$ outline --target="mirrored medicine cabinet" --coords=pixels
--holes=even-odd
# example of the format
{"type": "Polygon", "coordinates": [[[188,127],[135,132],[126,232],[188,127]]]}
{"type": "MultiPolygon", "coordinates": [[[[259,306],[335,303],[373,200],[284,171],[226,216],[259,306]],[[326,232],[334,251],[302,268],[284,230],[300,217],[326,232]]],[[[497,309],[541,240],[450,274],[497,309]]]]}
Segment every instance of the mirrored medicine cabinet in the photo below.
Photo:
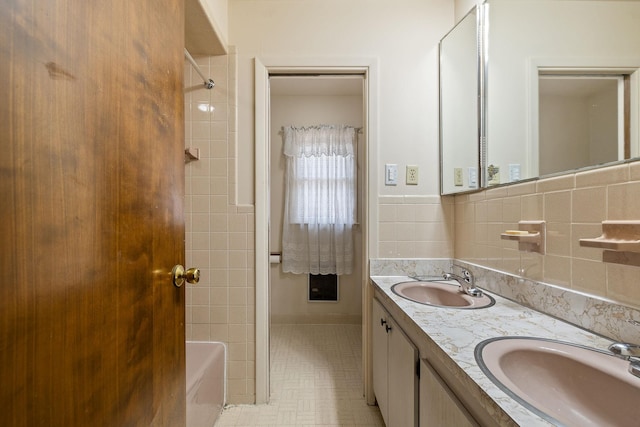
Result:
{"type": "Polygon", "coordinates": [[[479,187],[480,171],[480,147],[479,143],[481,119],[479,108],[481,85],[479,71],[481,64],[478,48],[479,34],[479,20],[482,16],[479,7],[475,7],[440,41],[440,143],[441,165],[441,190],[443,194],[472,190],[479,187]]]}
{"type": "Polygon", "coordinates": [[[488,0],[476,5],[440,42],[440,116],[441,194],[453,194],[474,191],[478,189],[637,159],[640,155],[640,0],[488,0]]]}

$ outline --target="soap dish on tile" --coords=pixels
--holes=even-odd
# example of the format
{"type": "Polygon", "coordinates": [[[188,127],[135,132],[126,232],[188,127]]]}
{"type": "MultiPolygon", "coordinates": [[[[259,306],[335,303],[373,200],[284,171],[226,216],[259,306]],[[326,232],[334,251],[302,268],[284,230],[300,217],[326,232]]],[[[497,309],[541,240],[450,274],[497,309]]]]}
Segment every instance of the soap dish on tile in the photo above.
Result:
{"type": "Polygon", "coordinates": [[[501,239],[506,240],[512,240],[517,241],[519,250],[529,252],[537,252],[541,254],[545,254],[546,232],[546,221],[519,221],[518,226],[518,230],[507,230],[501,234],[501,239]]]}
{"type": "Polygon", "coordinates": [[[640,221],[602,221],[602,235],[595,238],[584,238],[579,240],[580,246],[603,249],[603,261],[613,263],[640,266],[640,221]]]}

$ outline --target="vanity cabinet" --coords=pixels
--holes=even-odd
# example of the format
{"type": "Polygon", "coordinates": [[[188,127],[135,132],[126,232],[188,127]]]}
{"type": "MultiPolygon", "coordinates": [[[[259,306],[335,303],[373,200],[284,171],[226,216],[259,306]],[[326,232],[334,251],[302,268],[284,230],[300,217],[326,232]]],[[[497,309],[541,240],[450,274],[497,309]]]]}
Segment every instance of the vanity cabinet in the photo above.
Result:
{"type": "Polygon", "coordinates": [[[390,315],[378,301],[374,299],[372,313],[373,384],[374,392],[385,423],[387,427],[397,427],[418,426],[418,408],[417,404],[418,390],[418,377],[417,373],[418,353],[417,349],[390,315]]]}
{"type": "Polygon", "coordinates": [[[477,427],[479,425],[468,412],[448,386],[428,362],[420,360],[420,385],[419,392],[420,398],[419,409],[420,427],[434,427],[445,426],[468,427],[477,427]]]}

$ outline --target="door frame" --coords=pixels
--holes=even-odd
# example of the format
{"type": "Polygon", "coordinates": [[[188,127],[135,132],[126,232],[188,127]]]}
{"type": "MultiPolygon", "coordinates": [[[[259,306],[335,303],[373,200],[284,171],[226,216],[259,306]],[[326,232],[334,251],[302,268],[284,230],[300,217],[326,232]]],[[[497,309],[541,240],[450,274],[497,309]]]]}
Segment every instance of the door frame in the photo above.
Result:
{"type": "Polygon", "coordinates": [[[363,73],[365,82],[364,96],[364,168],[363,193],[367,208],[363,213],[362,311],[363,367],[364,394],[369,404],[374,402],[371,377],[370,322],[372,291],[369,285],[369,254],[377,254],[377,229],[371,226],[378,223],[377,204],[377,168],[369,166],[378,164],[378,108],[378,60],[374,58],[256,58],[254,60],[255,132],[255,277],[256,373],[255,381],[256,391],[256,404],[268,403],[270,396],[270,373],[269,350],[270,323],[269,300],[269,200],[270,112],[269,75],[288,73],[330,74],[345,73],[363,73]]]}

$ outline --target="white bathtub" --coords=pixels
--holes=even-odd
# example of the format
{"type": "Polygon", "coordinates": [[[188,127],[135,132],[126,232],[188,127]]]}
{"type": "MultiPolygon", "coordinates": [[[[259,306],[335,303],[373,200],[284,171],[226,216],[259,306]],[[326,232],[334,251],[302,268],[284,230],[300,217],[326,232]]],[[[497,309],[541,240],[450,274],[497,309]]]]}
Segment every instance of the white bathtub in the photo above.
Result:
{"type": "Polygon", "coordinates": [[[223,407],[225,398],[225,375],[226,349],[224,343],[216,342],[203,342],[187,341],[186,346],[186,385],[187,407],[187,427],[196,427],[213,426],[223,407]]]}

